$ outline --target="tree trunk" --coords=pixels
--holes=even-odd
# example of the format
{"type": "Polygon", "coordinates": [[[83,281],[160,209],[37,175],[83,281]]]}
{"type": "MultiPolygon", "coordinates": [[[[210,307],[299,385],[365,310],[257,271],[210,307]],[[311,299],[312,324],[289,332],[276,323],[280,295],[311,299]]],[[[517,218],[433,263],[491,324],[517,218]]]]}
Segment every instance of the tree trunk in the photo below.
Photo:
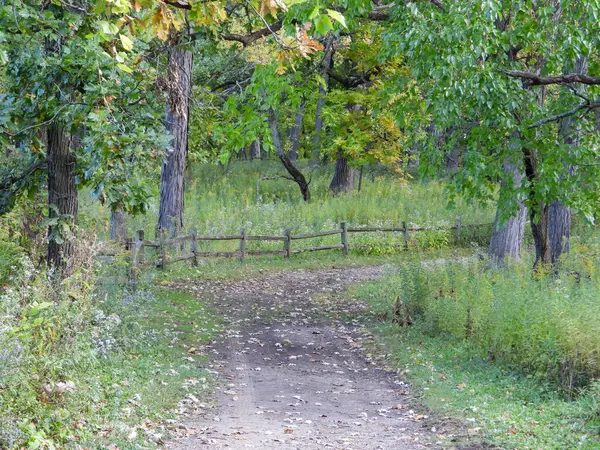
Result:
{"type": "Polygon", "coordinates": [[[349,166],[347,157],[339,150],[336,162],[335,171],[329,187],[329,190],[335,194],[351,192],[355,186],[355,170],[349,166]]]}
{"type": "Polygon", "coordinates": [[[552,265],[556,264],[560,259],[562,255],[569,252],[569,245],[572,217],[570,208],[564,206],[558,202],[554,202],[550,205],[549,212],[549,234],[551,257],[552,265]]]}
{"type": "Polygon", "coordinates": [[[260,159],[261,155],[260,142],[257,138],[251,144],[249,148],[249,156],[251,160],[256,159],[260,159]]]}
{"type": "Polygon", "coordinates": [[[319,92],[315,116],[315,130],[312,145],[312,155],[311,164],[316,165],[319,163],[320,157],[321,135],[322,134],[323,122],[322,111],[329,82],[329,72],[333,67],[333,55],[334,51],[333,46],[333,37],[330,37],[327,42],[323,59],[322,64],[323,71],[322,75],[324,82],[324,86],[319,86],[319,92]]]}
{"type": "Polygon", "coordinates": [[[531,211],[530,215],[531,227],[535,245],[536,255],[534,265],[534,270],[542,266],[550,266],[552,262],[550,242],[549,231],[549,208],[547,204],[541,203],[537,212],[531,211]]]}
{"type": "Polygon", "coordinates": [[[515,215],[511,217],[503,223],[501,220],[501,210],[498,208],[495,219],[489,249],[489,257],[496,265],[501,266],[506,264],[507,260],[514,261],[519,261],[523,242],[525,225],[527,220],[527,211],[525,206],[521,206],[515,215]]]}
{"type": "MultiPolygon", "coordinates": [[[[488,254],[493,263],[499,266],[504,266],[508,261],[506,260],[518,261],[520,258],[524,235],[524,231],[527,218],[527,214],[526,207],[520,199],[517,199],[518,203],[518,211],[505,221],[501,220],[506,217],[500,205],[498,206],[489,247],[488,254]]],[[[523,172],[522,163],[512,162],[508,156],[504,162],[503,166],[504,178],[501,184],[500,198],[499,203],[504,203],[503,200],[508,196],[514,195],[513,193],[521,187],[525,175],[523,172]]],[[[518,136],[514,135],[509,144],[509,148],[514,151],[518,148],[518,136]]]]}
{"type": "Polygon", "coordinates": [[[161,176],[160,203],[158,225],[159,231],[166,230],[172,235],[184,226],[184,179],[188,147],[189,102],[193,56],[191,51],[174,47],[169,50],[168,65],[168,99],[166,109],[166,121],[167,131],[172,135],[171,148],[167,150],[167,157],[162,166],[161,176]]]}
{"type": "Polygon", "coordinates": [[[308,202],[311,198],[309,188],[310,181],[307,181],[305,177],[284,152],[279,135],[275,112],[271,110],[268,118],[273,144],[276,150],[276,154],[291,177],[293,181],[297,183],[299,187],[304,200],[308,202]]]}
{"type": "MultiPolygon", "coordinates": [[[[76,157],[71,149],[72,139],[60,125],[54,123],[47,128],[47,153],[49,218],[57,218],[62,223],[67,222],[72,231],[76,223],[78,208],[78,199],[75,173],[76,157]]],[[[68,264],[70,258],[73,254],[75,246],[75,240],[73,236],[66,236],[60,226],[50,225],[48,232],[49,239],[48,248],[48,266],[53,268],[63,276],[68,276],[70,271],[68,264]]]]}
{"type": "Polygon", "coordinates": [[[291,161],[296,161],[298,158],[298,151],[299,147],[305,110],[305,98],[303,97],[296,113],[295,122],[290,134],[291,150],[287,153],[291,161]]]}
{"type": "Polygon", "coordinates": [[[449,173],[453,173],[457,171],[459,167],[459,163],[460,151],[456,144],[451,150],[445,152],[444,155],[446,171],[449,173]]]}
{"type": "MultiPolygon", "coordinates": [[[[564,253],[568,253],[572,218],[570,209],[559,202],[554,201],[550,206],[549,211],[549,233],[551,257],[552,265],[556,264],[564,253]]],[[[567,145],[578,146],[580,138],[580,130],[576,125],[575,117],[567,117],[560,122],[558,133],[560,139],[567,145]]],[[[588,62],[587,58],[581,57],[577,59],[574,69],[566,68],[565,73],[583,73],[587,72],[588,62]]],[[[571,167],[566,167],[567,171],[571,173],[574,169],[571,167]]]]}
{"type": "Polygon", "coordinates": [[[122,244],[126,242],[127,237],[126,230],[125,213],[121,204],[115,206],[111,212],[111,216],[110,220],[111,224],[110,239],[115,240],[122,244]]]}

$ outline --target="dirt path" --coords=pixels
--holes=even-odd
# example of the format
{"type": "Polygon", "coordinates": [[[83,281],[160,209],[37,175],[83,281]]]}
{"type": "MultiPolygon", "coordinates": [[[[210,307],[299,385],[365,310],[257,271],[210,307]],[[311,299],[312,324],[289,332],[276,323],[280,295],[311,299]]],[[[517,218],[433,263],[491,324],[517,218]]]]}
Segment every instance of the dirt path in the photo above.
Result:
{"type": "Polygon", "coordinates": [[[238,282],[178,283],[177,288],[192,291],[206,300],[222,314],[228,331],[207,349],[213,361],[212,368],[222,382],[216,397],[217,407],[203,409],[201,414],[188,423],[188,436],[179,438],[166,445],[170,449],[314,449],[415,449],[430,448],[429,435],[419,421],[418,413],[411,409],[412,401],[408,387],[393,374],[386,372],[363,352],[360,341],[369,337],[360,331],[359,322],[350,313],[363,309],[364,305],[346,302],[339,294],[349,285],[380,277],[384,271],[380,266],[309,271],[300,270],[264,276],[238,282]]]}

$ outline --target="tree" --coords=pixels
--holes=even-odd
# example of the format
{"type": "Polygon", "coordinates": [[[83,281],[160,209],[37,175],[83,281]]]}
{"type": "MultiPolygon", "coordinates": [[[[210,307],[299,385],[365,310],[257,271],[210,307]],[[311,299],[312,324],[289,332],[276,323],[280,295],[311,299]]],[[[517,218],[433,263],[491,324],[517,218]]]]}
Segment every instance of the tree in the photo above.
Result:
{"type": "Polygon", "coordinates": [[[69,258],[73,250],[78,206],[77,189],[86,184],[101,199],[122,204],[128,211],[142,211],[145,207],[149,190],[138,182],[137,170],[152,164],[152,150],[163,141],[162,126],[154,115],[154,97],[151,89],[147,89],[151,67],[141,58],[132,70],[134,43],[130,28],[110,23],[123,17],[125,9],[86,4],[61,6],[53,3],[17,1],[0,7],[0,51],[3,61],[4,100],[0,106],[0,132],[12,150],[14,160],[27,161],[29,166],[3,164],[5,192],[3,210],[9,208],[20,193],[40,188],[47,179],[48,199],[48,264],[62,276],[68,275],[71,269],[69,258]],[[36,175],[43,171],[48,175],[44,178],[36,175]]]}
{"type": "MultiPolygon", "coordinates": [[[[493,199],[496,191],[493,180],[502,178],[504,161],[522,161],[526,177],[516,194],[522,196],[530,214],[530,221],[536,249],[535,267],[552,263],[550,244],[550,206],[556,201],[591,218],[598,204],[594,201],[598,175],[597,157],[598,147],[590,115],[582,114],[577,119],[582,135],[579,146],[564,146],[555,129],[559,120],[600,107],[595,100],[583,98],[571,88],[574,83],[596,85],[596,77],[575,73],[551,75],[581,58],[597,58],[593,51],[599,26],[597,19],[600,5],[593,3],[546,1],[535,2],[519,1],[481,2],[467,0],[459,2],[411,3],[407,7],[397,6],[391,14],[393,24],[385,35],[387,55],[403,55],[412,74],[423,88],[426,110],[421,127],[432,120],[444,128],[469,125],[465,132],[467,145],[462,158],[464,165],[453,178],[455,191],[485,201],[493,199]],[[519,136],[520,145],[516,147],[505,144],[514,133],[519,136]]],[[[433,175],[439,166],[437,157],[428,153],[421,155],[422,174],[433,175]]],[[[503,208],[505,221],[519,209],[519,203],[510,199],[513,211],[503,208]]]]}
{"type": "Polygon", "coordinates": [[[178,231],[184,227],[184,194],[185,176],[188,148],[189,106],[192,82],[192,70],[193,56],[191,50],[182,46],[180,35],[170,45],[168,59],[168,71],[166,83],[167,96],[166,119],[167,132],[173,137],[167,152],[167,156],[162,166],[161,177],[160,202],[158,224],[158,230],[168,230],[171,235],[175,235],[178,231]]]}

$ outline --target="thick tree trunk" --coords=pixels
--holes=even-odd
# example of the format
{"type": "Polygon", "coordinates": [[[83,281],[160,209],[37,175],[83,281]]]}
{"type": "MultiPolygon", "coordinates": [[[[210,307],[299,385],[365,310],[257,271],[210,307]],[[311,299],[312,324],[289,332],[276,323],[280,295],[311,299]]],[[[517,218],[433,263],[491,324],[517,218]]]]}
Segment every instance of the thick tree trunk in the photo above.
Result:
{"type": "Polygon", "coordinates": [[[175,234],[180,229],[184,227],[184,179],[188,147],[189,103],[193,57],[192,52],[188,50],[174,47],[170,49],[168,60],[168,100],[166,110],[167,131],[172,135],[171,148],[167,150],[167,157],[163,164],[161,174],[160,203],[158,225],[158,231],[167,230],[171,234],[175,234]]]}
{"type": "MultiPolygon", "coordinates": [[[[572,219],[571,212],[569,208],[556,201],[550,205],[549,212],[549,233],[551,257],[552,265],[556,264],[564,253],[568,253],[572,219]]],[[[567,145],[575,146],[579,145],[580,135],[580,131],[576,125],[575,117],[567,117],[561,121],[558,132],[559,138],[567,145]]],[[[573,69],[569,68],[565,68],[565,73],[583,73],[587,72],[588,64],[587,58],[580,57],[577,60],[573,69]]],[[[570,167],[566,167],[567,171],[571,172],[574,168],[570,167]]]]}
{"type": "MultiPolygon", "coordinates": [[[[75,172],[76,158],[71,148],[72,139],[62,127],[55,123],[47,128],[47,153],[49,218],[57,218],[62,222],[67,222],[73,231],[76,223],[78,208],[78,199],[75,172]]],[[[68,262],[74,251],[75,241],[73,236],[65,236],[61,226],[50,225],[49,229],[48,258],[48,266],[53,268],[63,276],[69,276],[68,262]]]]}
{"type": "Polygon", "coordinates": [[[501,266],[506,264],[509,261],[519,261],[523,242],[525,225],[527,220],[527,211],[525,207],[521,206],[515,215],[511,217],[503,223],[501,220],[501,210],[497,209],[496,217],[494,222],[492,236],[490,240],[489,253],[490,259],[496,264],[501,266]]]}
{"type": "Polygon", "coordinates": [[[251,160],[256,159],[260,159],[261,155],[260,141],[257,139],[252,142],[249,148],[249,156],[251,160]]]}
{"type": "Polygon", "coordinates": [[[560,259],[562,255],[569,252],[569,246],[572,217],[570,208],[564,206],[558,202],[554,202],[550,205],[549,212],[549,234],[551,258],[552,264],[556,264],[560,259]]]}
{"type": "Polygon", "coordinates": [[[355,170],[349,166],[347,157],[340,151],[336,160],[335,171],[329,187],[329,190],[335,194],[351,192],[355,186],[355,170]]]}
{"type": "Polygon", "coordinates": [[[291,147],[288,153],[289,159],[292,161],[296,161],[298,158],[298,151],[300,143],[300,140],[305,111],[305,100],[306,99],[302,98],[301,103],[296,114],[294,125],[291,131],[290,136],[291,147]]]}
{"type": "MultiPolygon", "coordinates": [[[[507,219],[500,205],[498,207],[489,246],[488,254],[492,262],[500,266],[504,265],[509,261],[518,261],[520,258],[524,235],[524,231],[527,218],[527,213],[526,208],[521,200],[518,200],[518,211],[507,219]]],[[[521,187],[525,175],[523,172],[522,163],[518,162],[513,162],[508,158],[506,158],[503,165],[504,178],[501,183],[500,202],[501,204],[506,197],[510,198],[515,195],[515,191],[521,187]]],[[[517,150],[518,142],[515,135],[509,145],[511,150],[517,150]]]]}
{"type": "Polygon", "coordinates": [[[110,239],[117,241],[123,245],[126,241],[127,237],[126,230],[125,213],[121,204],[119,204],[111,211],[111,215],[110,222],[111,222],[110,239]]]}
{"type": "Polygon", "coordinates": [[[305,177],[284,152],[279,135],[275,113],[272,109],[269,114],[269,125],[274,146],[276,150],[276,154],[293,180],[293,181],[297,183],[299,187],[304,200],[308,202],[311,198],[309,188],[310,181],[307,181],[305,177]]]}

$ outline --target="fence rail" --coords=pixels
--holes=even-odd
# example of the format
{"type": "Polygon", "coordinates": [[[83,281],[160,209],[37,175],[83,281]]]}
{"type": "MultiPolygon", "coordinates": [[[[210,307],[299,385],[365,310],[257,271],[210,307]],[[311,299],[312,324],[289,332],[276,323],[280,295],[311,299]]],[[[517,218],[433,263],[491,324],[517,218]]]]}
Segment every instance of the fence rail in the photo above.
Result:
{"type": "MultiPolygon", "coordinates": [[[[132,281],[136,281],[142,269],[152,267],[163,269],[169,264],[184,261],[191,261],[192,266],[198,266],[198,258],[221,257],[237,257],[242,261],[248,256],[273,255],[289,258],[292,254],[317,251],[334,250],[341,250],[344,256],[348,255],[350,245],[348,237],[349,233],[366,233],[381,232],[402,233],[402,242],[392,245],[408,249],[410,238],[410,233],[425,231],[449,231],[454,230],[454,245],[458,244],[462,228],[490,226],[492,224],[462,224],[458,219],[453,226],[441,227],[409,227],[406,222],[402,222],[402,226],[398,228],[390,227],[348,227],[345,222],[340,223],[340,229],[299,234],[294,234],[289,230],[285,230],[283,235],[248,235],[243,227],[238,235],[198,235],[196,229],[192,228],[188,234],[176,236],[168,239],[164,233],[157,241],[145,239],[143,230],[136,231],[135,239],[128,239],[128,247],[131,251],[130,264],[130,276],[132,281]],[[235,251],[198,251],[198,242],[205,241],[230,241],[239,240],[239,249],[235,251]],[[327,245],[299,248],[292,248],[292,242],[301,240],[340,235],[340,244],[327,245]],[[247,241],[283,241],[283,248],[279,250],[247,250],[247,241]],[[189,241],[189,252],[180,254],[171,258],[167,258],[167,249],[171,247],[179,247],[182,252],[186,250],[185,246],[189,241]],[[159,256],[151,261],[145,261],[145,248],[158,249],[159,256]]],[[[372,244],[354,244],[351,248],[363,248],[372,246],[372,244]]]]}

